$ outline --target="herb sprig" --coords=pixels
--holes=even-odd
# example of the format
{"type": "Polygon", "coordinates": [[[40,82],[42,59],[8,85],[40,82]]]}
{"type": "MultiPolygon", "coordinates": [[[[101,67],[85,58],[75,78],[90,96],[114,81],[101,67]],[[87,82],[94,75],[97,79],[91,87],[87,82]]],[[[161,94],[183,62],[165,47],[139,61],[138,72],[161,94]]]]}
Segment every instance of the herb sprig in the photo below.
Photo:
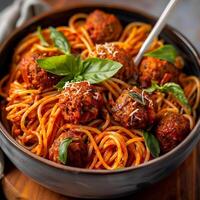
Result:
{"type": "Polygon", "coordinates": [[[139,103],[143,105],[147,105],[146,104],[143,94],[141,94],[131,91],[130,93],[129,91],[129,96],[139,103]]]}
{"type": "Polygon", "coordinates": [[[40,40],[41,45],[45,47],[49,47],[49,45],[47,41],[45,39],[42,33],[41,27],[39,25],[37,29],[37,34],[40,40]]]}
{"type": "Polygon", "coordinates": [[[66,164],[67,163],[68,153],[68,149],[69,145],[75,140],[72,138],[66,138],[60,143],[59,148],[59,160],[62,164],[66,164]]]}
{"type": "Polygon", "coordinates": [[[165,45],[161,47],[145,54],[143,55],[145,56],[157,58],[162,60],[166,60],[171,63],[174,63],[177,56],[177,52],[174,46],[172,45],[165,45]]]}
{"type": "Polygon", "coordinates": [[[150,87],[146,89],[143,90],[149,93],[152,93],[157,90],[165,93],[169,93],[169,92],[182,104],[187,108],[188,112],[189,115],[191,112],[191,107],[185,95],[183,90],[180,85],[177,84],[173,82],[169,82],[161,86],[160,86],[155,82],[153,80],[151,87],[150,87]]]}
{"type": "Polygon", "coordinates": [[[144,136],[145,143],[151,153],[152,156],[154,157],[158,157],[160,153],[160,146],[158,141],[156,137],[152,134],[148,132],[144,131],[143,134],[143,138],[144,136]]]}
{"type": "Polygon", "coordinates": [[[65,76],[56,86],[59,90],[63,88],[67,82],[88,81],[89,83],[94,84],[102,82],[115,75],[122,66],[122,64],[118,62],[106,59],[94,58],[88,58],[83,61],[79,56],[75,56],[71,54],[71,50],[69,42],[65,36],[54,28],[50,26],[50,34],[51,38],[55,45],[60,51],[64,53],[64,55],[54,56],[42,59],[37,60],[38,65],[46,71],[59,76],[65,76]]]}
{"type": "Polygon", "coordinates": [[[111,60],[105,59],[93,58],[89,58],[83,61],[80,59],[76,57],[71,54],[65,54],[67,55],[55,56],[51,57],[42,59],[38,59],[37,62],[38,63],[40,67],[53,74],[61,76],[66,76],[57,84],[57,88],[59,89],[63,88],[66,82],[87,81],[92,84],[100,83],[101,82],[115,75],[122,66],[123,65],[119,63],[111,60]]]}
{"type": "Polygon", "coordinates": [[[50,27],[49,30],[50,28],[50,36],[52,40],[54,43],[55,47],[56,47],[62,52],[65,54],[69,54],[71,51],[71,47],[69,42],[62,32],[57,31],[54,27],[50,27]]]}

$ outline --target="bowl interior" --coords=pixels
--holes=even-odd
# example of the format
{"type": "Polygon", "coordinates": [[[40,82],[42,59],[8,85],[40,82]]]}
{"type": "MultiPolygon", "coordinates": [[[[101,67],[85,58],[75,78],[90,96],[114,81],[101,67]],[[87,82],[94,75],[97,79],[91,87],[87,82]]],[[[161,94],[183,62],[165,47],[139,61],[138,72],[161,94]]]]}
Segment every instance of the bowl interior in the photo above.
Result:
{"type": "MultiPolygon", "coordinates": [[[[70,8],[63,9],[56,11],[51,12],[47,14],[34,18],[18,29],[7,39],[0,50],[0,78],[9,73],[9,68],[11,61],[12,56],[16,46],[26,35],[32,32],[36,31],[37,27],[40,26],[44,28],[51,26],[55,26],[68,25],[68,21],[71,16],[76,13],[89,13],[93,11],[93,10],[97,8],[116,15],[120,20],[123,26],[126,26],[128,23],[136,21],[145,22],[151,24],[155,23],[156,19],[139,11],[135,10],[122,9],[117,7],[97,6],[83,6],[83,7],[68,9],[70,8]]],[[[178,50],[183,57],[185,61],[186,65],[183,71],[188,74],[193,74],[200,77],[200,64],[199,57],[196,51],[192,45],[188,41],[184,36],[170,26],[166,26],[160,36],[167,43],[173,44],[178,50]]],[[[1,122],[9,133],[9,128],[6,122],[4,117],[1,116],[1,122]]],[[[198,119],[200,113],[198,108],[198,119]]],[[[148,165],[148,163],[140,165],[148,165]]],[[[49,161],[50,165],[53,162],[49,161]]],[[[4,133],[5,135],[8,133],[4,133]]],[[[61,166],[64,168],[65,166],[61,166]]]]}

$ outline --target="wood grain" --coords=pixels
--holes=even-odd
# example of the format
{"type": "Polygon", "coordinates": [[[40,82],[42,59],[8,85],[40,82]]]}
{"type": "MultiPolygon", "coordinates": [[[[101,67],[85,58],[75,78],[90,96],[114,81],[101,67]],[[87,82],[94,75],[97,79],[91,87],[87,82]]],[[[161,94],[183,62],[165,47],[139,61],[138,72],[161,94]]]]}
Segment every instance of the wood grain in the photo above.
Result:
{"type": "MultiPolygon", "coordinates": [[[[136,200],[147,200],[145,199],[152,200],[200,200],[200,161],[199,157],[200,149],[200,142],[192,153],[182,165],[168,177],[161,181],[155,184],[136,193],[125,198],[119,199],[136,200]]],[[[20,199],[33,200],[46,200],[44,199],[53,200],[74,200],[74,198],[66,197],[55,193],[41,186],[23,174],[13,166],[7,163],[10,169],[7,168],[7,172],[2,182],[3,188],[5,195],[8,200],[20,199]]]]}

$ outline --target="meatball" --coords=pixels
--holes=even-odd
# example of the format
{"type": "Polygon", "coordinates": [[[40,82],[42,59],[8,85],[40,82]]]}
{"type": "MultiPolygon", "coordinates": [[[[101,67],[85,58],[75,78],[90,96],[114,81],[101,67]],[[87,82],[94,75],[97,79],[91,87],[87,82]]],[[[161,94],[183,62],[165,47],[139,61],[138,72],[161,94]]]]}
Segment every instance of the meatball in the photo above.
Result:
{"type": "Polygon", "coordinates": [[[59,80],[59,77],[50,73],[47,72],[43,69],[39,67],[36,61],[37,59],[41,59],[45,57],[49,57],[55,55],[51,52],[44,53],[38,52],[29,52],[23,57],[19,64],[19,68],[21,72],[23,81],[25,82],[28,88],[41,89],[45,89],[51,87],[56,84],[59,80]]]}
{"type": "Polygon", "coordinates": [[[154,102],[149,95],[140,89],[136,87],[134,87],[130,90],[124,90],[120,96],[117,99],[115,103],[112,108],[112,111],[114,119],[118,122],[125,127],[129,128],[142,129],[146,128],[154,123],[155,117],[156,106],[154,102]]]}
{"type": "Polygon", "coordinates": [[[99,10],[96,10],[90,14],[87,18],[86,23],[86,28],[92,40],[96,43],[102,43],[114,41],[118,40],[119,37],[122,31],[122,27],[117,17],[111,14],[108,14],[104,12],[99,10]]]}
{"type": "Polygon", "coordinates": [[[59,99],[59,105],[61,109],[63,117],[68,123],[79,124],[84,124],[88,122],[97,118],[100,109],[103,103],[103,98],[101,93],[99,89],[85,81],[84,82],[72,83],[65,87],[65,90],[63,90],[59,99]]]}
{"type": "Polygon", "coordinates": [[[49,159],[55,162],[60,163],[62,162],[59,159],[59,148],[62,141],[67,138],[71,138],[75,140],[71,142],[68,148],[68,151],[66,152],[68,156],[67,165],[77,167],[85,167],[87,163],[87,146],[83,141],[82,137],[81,137],[80,133],[75,132],[71,131],[69,131],[61,133],[59,137],[55,139],[50,149],[49,150],[49,159]]]}
{"type": "Polygon", "coordinates": [[[190,130],[190,125],[188,119],[186,119],[183,115],[175,113],[168,113],[168,114],[162,117],[159,121],[156,128],[156,136],[158,139],[161,146],[161,149],[163,153],[169,152],[171,150],[175,147],[182,141],[184,140],[184,139],[188,134],[190,130]]]}
{"type": "Polygon", "coordinates": [[[131,55],[122,48],[115,44],[110,43],[106,43],[102,45],[96,45],[94,52],[91,55],[102,59],[109,59],[121,63],[123,66],[118,72],[115,76],[115,77],[120,79],[125,80],[132,78],[136,81],[138,72],[137,68],[135,66],[132,58],[131,55]]]}
{"type": "Polygon", "coordinates": [[[142,87],[148,87],[151,85],[151,81],[153,80],[157,82],[159,83],[157,84],[164,84],[164,83],[172,81],[173,82],[177,82],[178,80],[179,70],[172,64],[167,61],[151,57],[147,57],[142,60],[142,61],[139,68],[139,81],[142,87]]]}

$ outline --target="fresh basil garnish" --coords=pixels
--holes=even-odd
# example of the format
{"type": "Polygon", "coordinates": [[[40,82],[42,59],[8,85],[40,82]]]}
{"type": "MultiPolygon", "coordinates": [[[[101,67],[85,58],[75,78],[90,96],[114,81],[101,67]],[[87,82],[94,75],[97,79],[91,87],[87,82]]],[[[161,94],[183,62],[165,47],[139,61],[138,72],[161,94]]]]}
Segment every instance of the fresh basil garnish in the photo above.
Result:
{"type": "Polygon", "coordinates": [[[143,105],[146,105],[145,101],[144,96],[135,92],[129,92],[129,96],[139,103],[143,105]]]}
{"type": "Polygon", "coordinates": [[[49,45],[45,39],[42,33],[42,31],[40,26],[38,26],[37,30],[37,34],[40,40],[41,45],[45,47],[49,47],[49,45]]]}
{"type": "Polygon", "coordinates": [[[65,54],[67,55],[54,56],[42,59],[38,59],[37,62],[41,68],[42,68],[46,71],[56,75],[62,76],[69,75],[73,75],[74,70],[73,67],[75,67],[76,63],[76,59],[73,55],[69,54],[65,54]]]}
{"type": "Polygon", "coordinates": [[[157,90],[161,90],[159,89],[163,86],[159,86],[155,81],[152,81],[151,86],[148,88],[144,89],[144,91],[146,91],[148,93],[152,93],[157,90]]]}
{"type": "Polygon", "coordinates": [[[83,80],[87,80],[88,81],[92,84],[98,83],[108,79],[109,78],[116,74],[118,71],[122,66],[122,64],[118,62],[106,59],[92,58],[87,58],[83,63],[83,68],[84,70],[82,74],[81,75],[83,78],[83,80]]]}
{"type": "Polygon", "coordinates": [[[70,53],[70,49],[71,49],[70,45],[67,39],[62,32],[57,31],[55,28],[51,27],[49,28],[50,30],[50,36],[54,43],[55,47],[56,47],[62,52],[65,54],[66,54],[70,53]]]}
{"type": "Polygon", "coordinates": [[[71,138],[66,138],[60,143],[59,150],[59,160],[62,164],[66,164],[67,162],[68,153],[68,149],[69,145],[73,142],[73,139],[71,138]]]}
{"type": "Polygon", "coordinates": [[[180,85],[177,84],[173,82],[169,82],[161,86],[159,86],[156,82],[152,82],[152,83],[151,87],[150,87],[146,89],[144,89],[146,92],[151,93],[157,90],[162,92],[167,93],[169,92],[173,94],[178,101],[188,108],[188,113],[191,113],[191,107],[185,95],[183,90],[180,85]]]}
{"type": "Polygon", "coordinates": [[[59,81],[55,86],[55,88],[59,89],[57,90],[62,90],[64,87],[66,83],[70,82],[73,78],[73,77],[69,75],[67,76],[66,76],[59,81]]]}
{"type": "Polygon", "coordinates": [[[145,56],[157,58],[163,60],[165,60],[171,63],[174,63],[177,55],[177,52],[174,46],[170,45],[165,45],[153,51],[149,52],[143,55],[145,56]]]}
{"type": "Polygon", "coordinates": [[[146,145],[151,153],[152,156],[154,157],[158,157],[160,153],[160,148],[159,143],[156,137],[152,134],[145,131],[144,130],[143,134],[145,142],[146,145]]]}
{"type": "Polygon", "coordinates": [[[59,89],[64,86],[66,82],[87,81],[91,83],[91,84],[95,84],[103,81],[111,77],[116,74],[118,70],[123,66],[119,63],[115,61],[105,59],[95,58],[89,58],[84,61],[83,61],[78,57],[76,57],[71,54],[67,54],[65,55],[55,56],[47,58],[42,59],[38,59],[37,62],[41,68],[53,74],[61,76],[67,76],[67,77],[63,79],[58,83],[56,87],[59,89]]]}

